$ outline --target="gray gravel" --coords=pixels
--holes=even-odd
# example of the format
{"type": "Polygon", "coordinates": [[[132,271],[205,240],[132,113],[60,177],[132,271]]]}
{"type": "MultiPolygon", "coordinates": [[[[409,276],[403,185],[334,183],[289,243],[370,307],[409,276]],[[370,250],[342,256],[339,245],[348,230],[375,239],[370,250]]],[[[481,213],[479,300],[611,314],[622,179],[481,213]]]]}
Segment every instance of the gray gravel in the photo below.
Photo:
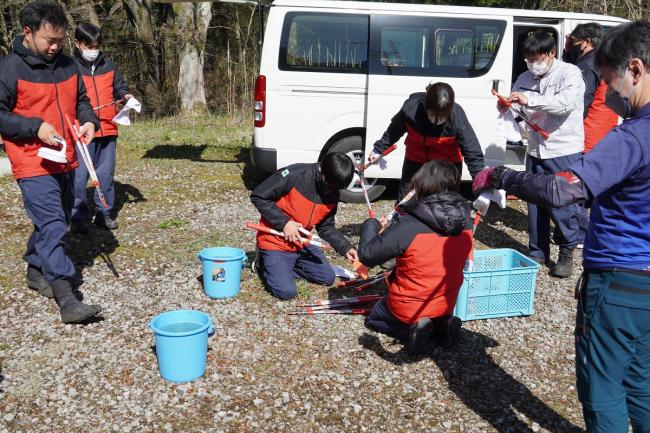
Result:
{"type": "MultiPolygon", "coordinates": [[[[447,350],[437,348],[424,357],[408,358],[392,339],[367,331],[360,316],[291,317],[285,314],[296,302],[278,302],[265,292],[249,270],[243,271],[241,295],[231,300],[211,300],[204,295],[198,280],[202,270],[194,254],[205,246],[229,245],[253,251],[254,233],[240,229],[245,221],[258,219],[239,176],[247,167],[240,163],[163,160],[122,161],[117,178],[121,198],[120,229],[111,234],[93,228],[90,237],[70,237],[67,248],[85,277],[81,290],[88,302],[103,304],[105,320],[83,326],[62,325],[54,302],[42,298],[24,287],[24,264],[20,258],[30,229],[16,184],[9,178],[0,179],[0,238],[0,330],[0,432],[245,432],[250,431],[345,432],[579,432],[583,425],[574,384],[573,326],[574,312],[573,288],[576,278],[561,280],[551,278],[545,268],[538,274],[534,316],[465,322],[460,346],[447,350]],[[207,371],[203,378],[187,384],[172,384],[160,379],[148,321],[162,311],[191,307],[209,313],[216,324],[217,334],[209,340],[207,371]]],[[[513,247],[525,250],[527,239],[524,205],[513,201],[505,211],[493,209],[477,231],[477,248],[513,247]]],[[[342,204],[337,223],[347,233],[355,233],[366,212],[362,204],[342,204]]],[[[301,283],[301,300],[328,296],[328,289],[301,283]]],[[[374,205],[378,214],[386,214],[391,204],[390,196],[374,205]]]]}

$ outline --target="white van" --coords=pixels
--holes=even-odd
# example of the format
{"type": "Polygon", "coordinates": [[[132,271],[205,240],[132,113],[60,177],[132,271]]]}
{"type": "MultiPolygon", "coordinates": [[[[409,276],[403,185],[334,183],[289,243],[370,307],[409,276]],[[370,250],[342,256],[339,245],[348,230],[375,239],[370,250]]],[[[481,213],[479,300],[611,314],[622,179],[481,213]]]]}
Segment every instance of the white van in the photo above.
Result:
{"type": "MultiPolygon", "coordinates": [[[[254,106],[255,126],[251,155],[254,166],[271,171],[296,162],[316,162],[329,151],[341,151],[358,160],[365,159],[389,124],[390,120],[411,93],[424,91],[429,82],[445,81],[452,86],[456,94],[456,100],[464,109],[482,146],[488,165],[506,164],[519,169],[524,162],[525,146],[506,146],[505,139],[498,137],[496,99],[490,92],[494,88],[507,95],[519,74],[526,70],[522,48],[523,41],[532,31],[547,30],[558,40],[557,55],[562,53],[565,37],[579,23],[596,21],[607,29],[626,21],[619,18],[596,15],[530,10],[344,1],[277,0],[270,7],[261,59],[260,74],[256,81],[254,106]]],[[[372,201],[384,191],[388,179],[400,179],[404,152],[403,139],[398,144],[398,149],[387,157],[388,166],[385,171],[373,166],[366,172],[368,193],[372,201]]],[[[341,196],[346,201],[364,201],[357,179],[341,196]]],[[[470,179],[465,166],[462,179],[470,179]]]]}

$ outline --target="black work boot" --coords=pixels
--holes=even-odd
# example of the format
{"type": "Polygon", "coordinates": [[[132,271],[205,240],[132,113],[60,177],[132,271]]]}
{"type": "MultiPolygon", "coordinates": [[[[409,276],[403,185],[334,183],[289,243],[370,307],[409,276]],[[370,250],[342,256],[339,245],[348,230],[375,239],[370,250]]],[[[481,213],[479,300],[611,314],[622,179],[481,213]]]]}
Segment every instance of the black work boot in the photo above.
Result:
{"type": "Polygon", "coordinates": [[[30,264],[27,269],[26,278],[27,287],[33,290],[37,290],[40,295],[50,299],[54,297],[52,289],[50,285],[44,277],[40,269],[30,264]]]}
{"type": "Polygon", "coordinates": [[[573,265],[573,249],[561,247],[559,251],[558,260],[556,264],[552,268],[550,274],[555,277],[564,278],[570,277],[572,273],[573,265]]]}
{"type": "Polygon", "coordinates": [[[451,347],[457,344],[460,340],[460,332],[462,325],[462,321],[457,316],[446,316],[434,319],[434,330],[432,337],[435,341],[437,345],[444,347],[451,347]]]}
{"type": "Polygon", "coordinates": [[[73,287],[70,281],[65,279],[61,279],[53,282],[51,285],[56,302],[60,309],[61,319],[63,323],[78,323],[99,314],[102,310],[101,305],[88,305],[80,302],[74,294],[73,287]]]}
{"type": "Polygon", "coordinates": [[[396,259],[394,258],[392,259],[390,259],[380,265],[381,268],[385,270],[391,270],[395,268],[396,266],[396,259]]]}
{"type": "Polygon", "coordinates": [[[70,231],[73,233],[85,235],[89,233],[89,227],[85,220],[79,220],[77,221],[72,221],[70,225],[70,231]]]}
{"type": "Polygon", "coordinates": [[[416,355],[425,353],[427,349],[431,346],[431,338],[434,326],[433,325],[433,321],[429,318],[422,318],[415,324],[411,325],[409,332],[409,339],[406,346],[407,352],[410,355],[416,355]]]}
{"type": "Polygon", "coordinates": [[[109,216],[101,214],[102,213],[97,213],[94,220],[94,224],[105,229],[110,230],[114,230],[119,227],[117,221],[109,216]]]}

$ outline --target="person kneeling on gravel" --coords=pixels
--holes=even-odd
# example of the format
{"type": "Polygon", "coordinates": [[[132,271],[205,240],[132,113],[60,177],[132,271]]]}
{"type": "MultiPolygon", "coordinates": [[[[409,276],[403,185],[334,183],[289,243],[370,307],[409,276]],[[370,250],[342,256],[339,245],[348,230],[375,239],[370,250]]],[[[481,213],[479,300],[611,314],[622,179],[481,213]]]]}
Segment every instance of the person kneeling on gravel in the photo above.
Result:
{"type": "Polygon", "coordinates": [[[64,238],[68,229],[68,220],[73,201],[73,170],[78,166],[74,143],[63,119],[67,117],[81,121],[80,135],[92,142],[98,122],[89,101],[84,84],[72,59],[61,53],[68,23],[63,8],[55,1],[39,0],[24,6],[19,17],[24,34],[16,37],[12,46],[12,52],[0,61],[0,133],[5,139],[6,151],[11,163],[13,173],[21,192],[26,212],[34,227],[23,258],[27,263],[27,286],[48,298],[54,297],[60,309],[61,320],[65,323],[75,323],[83,321],[102,312],[100,305],[86,305],[77,299],[72,285],[77,276],[74,265],[64,252],[64,238]]]}
{"type": "Polygon", "coordinates": [[[430,161],[422,166],[411,180],[411,188],[415,190],[415,198],[401,206],[401,214],[382,232],[383,223],[375,219],[368,219],[361,225],[359,256],[362,263],[370,267],[378,265],[396,257],[396,266],[389,279],[388,295],[375,305],[365,323],[368,328],[401,340],[405,344],[408,354],[421,354],[434,344],[449,346],[459,342],[461,323],[459,318],[451,315],[463,280],[463,269],[472,250],[473,243],[470,207],[466,200],[457,192],[460,176],[453,163],[441,161],[430,161]]]}
{"type": "Polygon", "coordinates": [[[321,250],[317,246],[303,244],[300,239],[306,237],[299,229],[310,231],[315,227],[319,236],[330,244],[340,254],[350,260],[358,260],[357,252],[349,241],[335,227],[335,216],[339,199],[339,191],[351,183],[354,173],[354,167],[351,159],[342,153],[334,152],[326,155],[320,163],[310,164],[294,164],[278,171],[253,190],[250,199],[261,214],[260,225],[284,232],[284,238],[259,231],[257,235],[257,253],[253,266],[268,290],[276,297],[285,300],[294,298],[297,294],[295,278],[300,277],[317,284],[330,285],[335,282],[335,273],[321,250]]]}

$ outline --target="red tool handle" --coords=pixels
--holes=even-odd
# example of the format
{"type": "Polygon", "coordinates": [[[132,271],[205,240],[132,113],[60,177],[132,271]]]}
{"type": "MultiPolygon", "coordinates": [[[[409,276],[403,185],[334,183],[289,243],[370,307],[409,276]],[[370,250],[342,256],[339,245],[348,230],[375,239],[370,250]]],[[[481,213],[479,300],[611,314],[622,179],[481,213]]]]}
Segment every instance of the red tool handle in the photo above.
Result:
{"type": "MultiPolygon", "coordinates": [[[[392,152],[397,149],[397,144],[393,144],[388,148],[384,150],[381,154],[381,158],[386,156],[392,152]]],[[[374,164],[369,162],[365,164],[359,169],[359,171],[363,171],[367,169],[370,166],[374,164]]]]}
{"type": "MultiPolygon", "coordinates": [[[[533,130],[541,135],[544,139],[548,139],[550,136],[550,134],[541,128],[541,127],[525,118],[524,120],[533,130]]],[[[491,91],[493,95],[497,97],[502,105],[507,106],[505,107],[511,108],[512,104],[505,96],[501,95],[493,88],[491,91]]]]}
{"type": "Polygon", "coordinates": [[[284,234],[278,231],[262,225],[253,223],[251,222],[246,222],[245,227],[251,229],[268,233],[281,236],[284,236],[284,234]]]}
{"type": "Polygon", "coordinates": [[[501,104],[507,107],[509,107],[511,106],[511,102],[504,96],[500,94],[494,89],[492,89],[491,92],[494,96],[496,96],[501,104]]]}

